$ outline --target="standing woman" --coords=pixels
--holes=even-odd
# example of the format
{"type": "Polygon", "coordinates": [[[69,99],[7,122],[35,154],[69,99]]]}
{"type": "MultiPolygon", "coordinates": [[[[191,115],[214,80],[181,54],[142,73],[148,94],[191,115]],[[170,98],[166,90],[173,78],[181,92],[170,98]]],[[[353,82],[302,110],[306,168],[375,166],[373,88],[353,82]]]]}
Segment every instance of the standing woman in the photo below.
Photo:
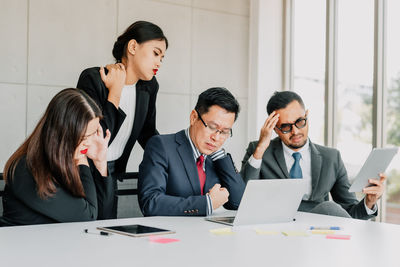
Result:
{"type": "Polygon", "coordinates": [[[4,169],[4,176],[6,183],[3,201],[3,219],[0,218],[0,224],[11,225],[23,225],[96,220],[98,217],[104,217],[103,213],[108,213],[113,203],[112,193],[113,189],[111,177],[107,177],[107,150],[110,132],[106,130],[106,137],[103,137],[103,131],[99,122],[102,116],[101,111],[94,101],[84,92],[73,88],[61,90],[51,101],[44,114],[32,133],[10,158],[7,162],[4,169]]]}
{"type": "MultiPolygon", "coordinates": [[[[159,87],[155,76],[161,65],[165,52],[168,47],[168,42],[161,29],[155,24],[144,21],[138,21],[129,26],[126,30],[116,41],[112,52],[116,60],[116,64],[107,65],[106,68],[100,67],[95,67],[84,70],[80,75],[77,87],[88,93],[103,110],[104,117],[100,122],[103,128],[111,130],[111,136],[107,159],[110,173],[114,174],[125,173],[128,160],[133,147],[137,140],[144,149],[149,138],[159,133],[156,129],[156,98],[159,87]]],[[[117,181],[114,176],[114,199],[113,214],[108,218],[116,218],[118,202],[117,195],[117,181]]]]}

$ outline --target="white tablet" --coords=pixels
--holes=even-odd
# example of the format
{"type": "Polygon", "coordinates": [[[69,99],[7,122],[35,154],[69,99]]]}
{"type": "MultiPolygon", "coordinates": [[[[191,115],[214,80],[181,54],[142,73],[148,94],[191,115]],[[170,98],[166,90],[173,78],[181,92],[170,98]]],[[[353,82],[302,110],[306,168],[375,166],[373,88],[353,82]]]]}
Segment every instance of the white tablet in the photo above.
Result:
{"type": "Polygon", "coordinates": [[[374,178],[379,178],[379,173],[384,173],[386,169],[398,151],[397,147],[392,148],[374,148],[370,153],[367,159],[359,172],[355,178],[354,181],[349,190],[349,192],[361,192],[363,188],[369,184],[367,179],[374,178]]]}

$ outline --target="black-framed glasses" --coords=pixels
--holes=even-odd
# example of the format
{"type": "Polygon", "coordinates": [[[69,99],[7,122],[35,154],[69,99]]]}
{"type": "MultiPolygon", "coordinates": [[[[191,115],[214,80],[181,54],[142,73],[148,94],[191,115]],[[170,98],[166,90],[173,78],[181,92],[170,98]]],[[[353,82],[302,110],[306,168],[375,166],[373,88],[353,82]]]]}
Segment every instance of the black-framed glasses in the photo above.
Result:
{"type": "Polygon", "coordinates": [[[305,127],[307,123],[307,117],[303,118],[301,118],[297,119],[294,123],[284,123],[279,127],[275,127],[278,129],[283,133],[285,134],[291,132],[292,130],[293,125],[300,129],[305,127]]]}
{"type": "Polygon", "coordinates": [[[232,134],[232,129],[226,130],[220,130],[216,128],[216,127],[212,125],[207,125],[209,124],[205,123],[200,114],[198,110],[196,108],[196,111],[200,120],[206,128],[211,133],[217,133],[221,134],[224,138],[232,137],[233,133],[232,134]]]}

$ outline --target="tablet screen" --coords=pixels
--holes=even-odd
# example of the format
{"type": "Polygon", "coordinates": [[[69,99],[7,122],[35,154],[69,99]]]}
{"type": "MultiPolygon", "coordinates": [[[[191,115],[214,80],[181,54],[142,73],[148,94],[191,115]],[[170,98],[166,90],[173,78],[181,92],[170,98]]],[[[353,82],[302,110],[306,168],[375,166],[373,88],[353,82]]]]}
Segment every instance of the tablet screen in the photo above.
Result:
{"type": "Polygon", "coordinates": [[[110,226],[106,227],[98,227],[98,229],[109,232],[116,233],[124,234],[134,236],[141,236],[158,234],[162,234],[173,233],[173,231],[168,230],[159,228],[142,225],[135,224],[135,225],[110,226]]]}
{"type": "Polygon", "coordinates": [[[398,152],[398,147],[392,148],[374,148],[370,153],[367,159],[359,172],[355,178],[353,183],[349,189],[349,192],[361,192],[364,187],[368,186],[368,179],[372,178],[379,179],[378,174],[384,172],[389,165],[393,158],[398,152]]]}

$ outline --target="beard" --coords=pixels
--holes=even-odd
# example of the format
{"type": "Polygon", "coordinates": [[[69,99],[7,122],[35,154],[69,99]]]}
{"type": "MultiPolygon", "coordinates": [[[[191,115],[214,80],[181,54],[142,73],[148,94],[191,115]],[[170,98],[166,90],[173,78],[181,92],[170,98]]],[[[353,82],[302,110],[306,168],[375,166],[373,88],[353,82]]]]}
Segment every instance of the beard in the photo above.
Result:
{"type": "Polygon", "coordinates": [[[295,144],[285,144],[290,148],[295,149],[299,149],[301,148],[306,144],[307,140],[306,138],[303,142],[297,145],[295,144]]]}
{"type": "Polygon", "coordinates": [[[287,146],[290,148],[294,149],[298,149],[303,147],[306,143],[305,141],[303,144],[297,145],[288,144],[287,146]]]}

